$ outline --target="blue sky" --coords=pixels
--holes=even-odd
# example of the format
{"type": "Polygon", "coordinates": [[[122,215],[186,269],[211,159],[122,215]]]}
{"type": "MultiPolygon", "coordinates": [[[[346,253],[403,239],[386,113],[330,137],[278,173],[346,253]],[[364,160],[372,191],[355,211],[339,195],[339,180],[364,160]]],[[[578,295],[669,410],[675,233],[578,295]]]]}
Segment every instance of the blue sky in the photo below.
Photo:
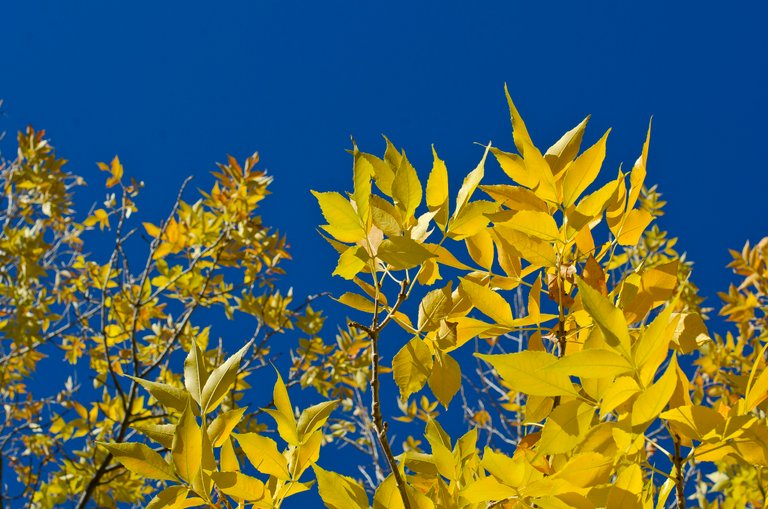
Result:
{"type": "MultiPolygon", "coordinates": [[[[748,238],[755,242],[768,232],[764,201],[767,180],[764,150],[768,104],[766,85],[768,34],[763,27],[768,9],[763,3],[747,2],[727,7],[719,2],[340,2],[227,2],[215,7],[209,2],[29,2],[10,3],[2,9],[0,95],[5,101],[0,129],[12,132],[28,123],[46,129],[62,156],[97,189],[103,178],[94,164],[119,154],[127,173],[147,182],[141,205],[142,218],[156,218],[165,213],[181,181],[192,173],[198,186],[208,187],[214,163],[230,153],[241,159],[256,149],[275,179],[272,198],[264,203],[264,219],[289,235],[294,255],[286,281],[301,295],[328,289],[343,292],[344,285],[330,278],[335,255],[314,230],[322,218],[308,190],[342,190],[351,188],[350,134],[366,152],[383,152],[383,133],[404,149],[424,176],[431,163],[430,145],[434,143],[450,172],[454,190],[483,154],[475,142],[491,141],[504,148],[513,148],[502,84],[507,83],[535,141],[545,148],[589,113],[593,114],[586,142],[593,142],[611,126],[606,165],[631,164],[639,153],[650,116],[654,119],[647,183],[657,183],[669,203],[661,225],[680,238],[678,245],[696,264],[693,276],[711,306],[719,306],[715,292],[726,289],[728,248],[740,248],[748,238]]],[[[340,320],[343,310],[328,303],[328,313],[340,320]]],[[[85,203],[100,196],[84,193],[85,203]]]]}

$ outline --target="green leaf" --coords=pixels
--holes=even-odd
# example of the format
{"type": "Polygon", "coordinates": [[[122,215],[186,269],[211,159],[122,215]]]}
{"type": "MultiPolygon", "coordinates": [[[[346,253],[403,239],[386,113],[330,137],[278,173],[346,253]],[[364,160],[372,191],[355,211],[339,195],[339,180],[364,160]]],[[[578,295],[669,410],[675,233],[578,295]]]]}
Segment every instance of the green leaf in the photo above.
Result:
{"type": "Polygon", "coordinates": [[[97,444],[106,449],[128,470],[138,475],[151,479],[170,481],[177,481],[172,467],[156,452],[144,444],[138,443],[109,443],[97,442],[97,444]]]}
{"type": "Polygon", "coordinates": [[[433,365],[433,360],[429,347],[418,336],[411,339],[393,358],[392,364],[394,379],[400,390],[400,396],[402,400],[406,400],[412,393],[417,392],[423,387],[429,376],[433,365]]]}

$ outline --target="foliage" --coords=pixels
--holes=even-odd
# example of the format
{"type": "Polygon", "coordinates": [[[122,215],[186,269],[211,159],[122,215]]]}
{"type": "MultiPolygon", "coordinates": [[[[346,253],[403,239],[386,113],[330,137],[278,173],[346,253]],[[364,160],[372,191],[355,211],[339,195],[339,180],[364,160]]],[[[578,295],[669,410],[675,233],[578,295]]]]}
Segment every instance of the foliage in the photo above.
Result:
{"type": "Polygon", "coordinates": [[[292,308],[292,293],[279,291],[280,261],[288,257],[286,240],[265,226],[256,212],[270,181],[253,155],[242,164],[231,158],[214,173],[215,184],[194,203],[184,202],[182,188],[166,220],[131,228],[142,183],[126,183],[119,158],[98,167],[107,173],[108,199],[79,223],[73,210],[73,189],[83,180],[66,172],[41,132],[20,133],[18,157],[2,164],[4,227],[0,240],[0,357],[5,420],[0,426],[2,465],[15,471],[18,495],[2,486],[2,500],[37,507],[143,505],[157,509],[201,506],[275,508],[315,486],[326,507],[347,509],[675,507],[764,507],[768,458],[768,373],[765,322],[768,311],[768,238],[733,254],[731,266],[743,280],[723,295],[722,313],[736,331],[710,335],[690,260],[676,251],[677,240],[657,225],[665,204],[656,188],[645,186],[651,129],[631,170],[606,177],[603,167],[609,131],[582,152],[587,117],[542,154],[507,93],[515,153],[488,144],[478,164],[451,194],[447,166],[433,147],[433,165],[425,181],[388,138],[382,158],[352,146],[353,184],[351,193],[313,192],[325,220],[321,233],[339,254],[334,272],[350,289],[333,298],[351,313],[332,342],[319,335],[325,317],[310,305],[317,295],[292,308]],[[279,373],[270,395],[249,386],[247,377],[273,360],[270,337],[295,327],[301,332],[285,382],[279,373]],[[230,320],[245,314],[255,318],[254,331],[228,356],[223,341],[211,342],[204,309],[218,309],[230,320]],[[89,372],[90,388],[71,378],[58,389],[32,387],[31,379],[53,353],[89,372]],[[352,448],[363,460],[339,473],[320,447],[352,448]],[[288,391],[295,386],[313,390],[322,401],[297,412],[288,391]],[[113,236],[105,263],[84,250],[108,232],[113,236]],[[486,168],[494,159],[505,180],[486,184],[486,168]],[[250,409],[244,395],[266,396],[260,409],[250,409]],[[407,437],[399,444],[392,438],[395,430],[407,437]],[[137,246],[146,253],[136,265],[137,246]]]}

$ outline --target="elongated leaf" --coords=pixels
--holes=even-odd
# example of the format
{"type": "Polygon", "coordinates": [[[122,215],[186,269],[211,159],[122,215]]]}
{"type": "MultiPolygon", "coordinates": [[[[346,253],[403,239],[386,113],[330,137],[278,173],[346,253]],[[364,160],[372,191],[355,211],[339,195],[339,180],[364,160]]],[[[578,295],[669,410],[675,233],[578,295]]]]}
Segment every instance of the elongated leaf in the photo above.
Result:
{"type": "Polygon", "coordinates": [[[508,302],[496,292],[485,286],[482,286],[468,279],[462,279],[460,285],[461,290],[465,292],[473,306],[500,325],[511,324],[514,319],[511,308],[508,302]]]}
{"type": "Polygon", "coordinates": [[[621,355],[613,351],[601,349],[589,349],[575,352],[567,355],[554,364],[546,368],[546,370],[584,378],[595,378],[614,377],[626,373],[631,372],[633,368],[629,361],[621,355]]]}
{"type": "Polygon", "coordinates": [[[321,193],[321,192],[312,191],[320,206],[322,213],[329,225],[321,227],[336,239],[342,242],[356,242],[365,236],[365,229],[360,218],[348,200],[338,193],[332,192],[321,193]]]}
{"type": "Polygon", "coordinates": [[[182,412],[187,406],[189,399],[189,393],[179,388],[166,384],[151,381],[127,375],[125,375],[129,378],[140,384],[144,388],[160,403],[167,408],[182,412]]]}
{"type": "Polygon", "coordinates": [[[191,345],[190,350],[184,364],[184,380],[185,386],[194,401],[201,405],[202,397],[202,391],[208,377],[208,372],[204,362],[203,355],[196,342],[193,341],[191,345]]]}
{"type": "Polygon", "coordinates": [[[156,452],[144,444],[138,443],[114,443],[110,444],[101,442],[96,442],[102,447],[108,450],[125,468],[138,475],[151,479],[170,481],[175,481],[177,480],[172,467],[156,452]]]}
{"type": "Polygon", "coordinates": [[[676,355],[673,354],[672,359],[665,372],[658,381],[646,389],[638,396],[633,405],[631,415],[631,420],[632,426],[640,426],[648,424],[660,414],[671,398],[677,384],[678,377],[676,355]]]}
{"type": "Polygon", "coordinates": [[[211,371],[202,390],[201,397],[201,405],[206,413],[215,410],[233,386],[236,381],[241,359],[253,342],[252,339],[237,352],[231,356],[223,363],[211,371]]]}
{"type": "Polygon", "coordinates": [[[426,192],[426,201],[428,208],[431,212],[435,212],[434,220],[444,230],[448,220],[449,214],[449,198],[448,175],[446,165],[438,156],[433,145],[432,149],[433,157],[433,166],[427,181],[426,192]]]}
{"type": "Polygon", "coordinates": [[[286,458],[279,452],[275,441],[267,437],[255,433],[233,434],[248,459],[254,467],[259,471],[266,474],[272,475],[279,479],[286,480],[290,479],[290,475],[286,458]]]}
{"type": "Polygon", "coordinates": [[[415,267],[421,264],[428,259],[435,256],[428,250],[419,243],[412,239],[405,237],[390,237],[382,242],[377,251],[377,256],[383,261],[393,266],[394,269],[401,270],[415,267]]]}
{"type": "Polygon", "coordinates": [[[297,424],[293,409],[288,394],[287,389],[278,371],[277,374],[277,379],[274,386],[273,395],[273,402],[276,408],[274,410],[265,408],[265,412],[275,419],[280,436],[288,443],[294,445],[299,445],[300,441],[298,435],[297,424]]]}
{"type": "Polygon", "coordinates": [[[446,354],[442,356],[442,363],[436,361],[433,365],[431,373],[428,379],[428,385],[439,402],[447,409],[451,401],[461,388],[461,371],[459,363],[449,355],[446,354]]]}
{"type": "Polygon", "coordinates": [[[392,365],[394,379],[400,390],[400,396],[402,400],[406,400],[412,393],[417,392],[424,386],[431,372],[433,361],[431,353],[428,346],[419,337],[415,337],[405,344],[401,349],[393,358],[392,365]]]}
{"type": "Polygon", "coordinates": [[[605,337],[608,343],[613,346],[618,347],[625,357],[629,358],[630,345],[630,337],[626,321],[621,310],[615,307],[607,297],[605,297],[586,283],[583,279],[577,277],[577,283],[584,307],[591,316],[605,337]]]}
{"type": "Polygon", "coordinates": [[[339,404],[339,400],[333,400],[320,403],[307,408],[301,413],[297,424],[299,439],[303,442],[315,431],[320,428],[325,424],[331,413],[339,404]]]}
{"type": "Polygon", "coordinates": [[[405,220],[409,221],[413,216],[422,199],[422,186],[417,175],[416,171],[404,155],[402,156],[399,166],[392,183],[392,195],[398,208],[401,212],[405,220]]]}
{"type": "Polygon", "coordinates": [[[312,465],[317,479],[319,495],[328,509],[369,509],[369,504],[368,497],[363,487],[355,480],[349,477],[325,470],[316,465],[312,465]]]}
{"type": "Polygon", "coordinates": [[[566,170],[563,183],[563,204],[566,208],[570,207],[595,179],[598,175],[604,159],[606,151],[606,143],[610,128],[597,143],[588,149],[575,160],[566,170]]]}
{"type": "Polygon", "coordinates": [[[229,437],[231,432],[240,421],[247,408],[237,408],[226,412],[222,412],[207,426],[207,433],[214,447],[221,447],[229,437]]]}
{"type": "Polygon", "coordinates": [[[568,375],[545,369],[557,362],[557,356],[541,351],[525,351],[516,353],[495,355],[479,354],[475,355],[492,365],[508,386],[515,391],[538,396],[551,396],[578,395],[568,375]]]}
{"type": "Polygon", "coordinates": [[[258,479],[239,472],[228,472],[214,472],[210,475],[217,487],[225,494],[240,500],[251,501],[261,500],[264,496],[265,492],[265,487],[263,482],[258,479]]]}

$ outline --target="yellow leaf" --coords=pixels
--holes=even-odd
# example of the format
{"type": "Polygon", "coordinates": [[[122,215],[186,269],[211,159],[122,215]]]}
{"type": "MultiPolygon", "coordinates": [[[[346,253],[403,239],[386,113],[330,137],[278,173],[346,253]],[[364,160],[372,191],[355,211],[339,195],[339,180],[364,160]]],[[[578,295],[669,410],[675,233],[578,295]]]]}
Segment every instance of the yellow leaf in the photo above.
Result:
{"type": "Polygon", "coordinates": [[[627,246],[632,246],[637,244],[644,231],[653,219],[653,217],[648,211],[641,209],[634,209],[629,211],[618,235],[617,240],[620,245],[627,246]]]}
{"type": "Polygon", "coordinates": [[[671,360],[664,374],[660,377],[658,381],[646,389],[638,396],[633,405],[631,413],[631,423],[633,427],[645,425],[657,418],[669,401],[674,391],[677,384],[677,364],[676,355],[673,353],[671,360]]]}
{"type": "Polygon", "coordinates": [[[623,376],[618,378],[603,392],[600,405],[601,415],[606,415],[614,410],[620,405],[624,403],[636,394],[640,392],[640,388],[638,384],[632,377],[627,376],[623,376]]]}
{"type": "Polygon", "coordinates": [[[361,222],[364,227],[369,224],[370,216],[370,210],[371,180],[374,174],[374,169],[370,162],[355,150],[353,173],[354,191],[352,196],[356,206],[357,214],[361,222]]]}
{"type": "Polygon", "coordinates": [[[441,320],[447,316],[453,306],[450,283],[446,287],[433,290],[427,293],[421,301],[419,305],[417,328],[421,331],[430,331],[438,328],[441,320]]]}
{"type": "Polygon", "coordinates": [[[279,452],[275,441],[267,437],[254,433],[246,433],[242,434],[233,434],[251,464],[260,472],[274,476],[279,479],[284,480],[290,479],[290,475],[286,458],[279,452]]]}
{"type": "Polygon", "coordinates": [[[745,397],[745,412],[750,412],[768,398],[768,368],[765,368],[755,380],[745,397]]]}
{"type": "Polygon", "coordinates": [[[406,221],[410,221],[422,199],[422,187],[416,172],[412,165],[408,162],[407,158],[403,155],[392,183],[392,195],[398,208],[406,221]]]}
{"type": "Polygon", "coordinates": [[[321,227],[340,242],[356,242],[364,237],[366,233],[364,226],[351,203],[340,194],[333,192],[326,192],[324,193],[312,191],[320,206],[322,213],[329,225],[321,227]]]}
{"type": "Polygon", "coordinates": [[[231,356],[223,363],[211,371],[202,390],[200,403],[204,414],[215,410],[236,382],[241,359],[251,345],[253,341],[252,339],[237,352],[231,356]]]}
{"type": "Polygon", "coordinates": [[[498,206],[495,202],[480,200],[469,203],[459,211],[455,212],[448,226],[448,233],[450,237],[456,240],[460,240],[473,235],[487,226],[489,222],[487,215],[497,210],[498,206]]]}
{"type": "Polygon", "coordinates": [[[501,483],[493,476],[489,476],[475,480],[462,489],[460,493],[461,498],[472,504],[477,504],[490,501],[504,500],[508,498],[515,498],[519,495],[516,489],[501,483]]]}
{"type": "Polygon", "coordinates": [[[574,396],[578,395],[568,375],[545,369],[557,362],[558,358],[549,353],[541,351],[523,351],[517,353],[493,355],[479,354],[475,355],[493,366],[509,388],[517,392],[522,392],[530,395],[545,396],[561,396],[570,395],[574,396]]]}
{"type": "Polygon", "coordinates": [[[590,315],[598,326],[608,342],[611,346],[618,347],[624,356],[629,358],[630,344],[630,340],[628,328],[622,311],[614,306],[610,300],[591,287],[582,278],[577,278],[577,283],[582,302],[586,310],[590,315]]]}
{"type": "Polygon", "coordinates": [[[557,254],[551,244],[538,238],[532,237],[520,231],[501,224],[502,225],[495,225],[493,229],[499,239],[503,239],[505,247],[511,248],[526,260],[535,266],[544,267],[554,267],[557,263],[557,254]]]}
{"type": "Polygon", "coordinates": [[[675,430],[690,439],[701,441],[709,437],[709,435],[725,425],[725,419],[714,409],[708,407],[691,405],[689,406],[683,406],[671,409],[660,414],[660,418],[668,421],[675,430]]]}
{"type": "Polygon", "coordinates": [[[208,495],[204,488],[201,476],[201,468],[203,463],[204,449],[204,442],[203,431],[198,425],[190,406],[182,414],[176,425],[171,454],[176,470],[180,477],[192,485],[196,492],[203,497],[208,495]]]}
{"type": "Polygon", "coordinates": [[[188,488],[184,486],[171,486],[164,489],[160,492],[150,501],[146,507],[146,509],[181,509],[185,506],[184,502],[187,500],[187,496],[189,492],[188,488]]]}
{"type": "Polygon", "coordinates": [[[450,402],[460,389],[461,385],[461,371],[459,363],[448,354],[441,355],[441,362],[434,362],[428,381],[428,385],[439,402],[447,409],[450,402]]]}
{"type": "Polygon", "coordinates": [[[171,466],[156,452],[144,444],[138,443],[115,443],[109,444],[101,442],[96,442],[102,447],[106,449],[128,470],[140,476],[152,479],[170,481],[176,481],[177,479],[171,466]]]}
{"type": "Polygon", "coordinates": [[[151,223],[147,222],[143,222],[145,223],[142,223],[148,235],[149,235],[154,238],[157,238],[160,234],[160,229],[156,226],[151,223]]]}
{"type": "Polygon", "coordinates": [[[446,433],[438,423],[432,419],[429,419],[426,424],[425,437],[430,444],[433,460],[439,474],[452,481],[456,480],[456,470],[454,458],[451,447],[450,439],[446,433]]]}
{"type": "Polygon", "coordinates": [[[391,265],[395,270],[402,270],[412,268],[420,265],[428,259],[436,256],[419,243],[412,239],[405,237],[390,237],[383,241],[379,247],[377,253],[377,257],[386,263],[391,265]]]}
{"type": "Polygon", "coordinates": [[[573,400],[561,404],[551,412],[544,425],[537,449],[539,455],[564,453],[573,449],[577,444],[583,440],[589,428],[594,415],[594,408],[590,405],[577,400],[573,400]]]}
{"type": "Polygon", "coordinates": [[[617,476],[609,490],[606,507],[628,509],[643,509],[641,498],[643,488],[643,474],[640,466],[636,463],[632,463],[621,471],[617,476]]]}
{"type": "Polygon", "coordinates": [[[203,355],[197,343],[193,341],[190,346],[190,350],[184,362],[184,380],[185,386],[194,401],[202,405],[202,391],[205,385],[209,375],[203,359],[203,355]]]}
{"type": "Polygon", "coordinates": [[[256,501],[262,499],[265,494],[265,487],[263,482],[258,479],[239,472],[228,472],[214,472],[210,475],[218,488],[225,494],[240,500],[251,501],[256,501]]]}
{"type": "Polygon", "coordinates": [[[539,184],[538,176],[534,173],[527,170],[523,159],[519,155],[502,151],[496,148],[491,148],[491,151],[497,160],[503,171],[515,182],[529,189],[533,189],[539,184]]]}
{"type": "Polygon", "coordinates": [[[222,446],[229,437],[231,432],[234,428],[241,420],[246,408],[237,408],[225,412],[221,412],[207,427],[207,432],[214,448],[222,446]]]}
{"type": "Polygon", "coordinates": [[[644,142],[641,155],[635,163],[630,173],[630,189],[627,206],[627,210],[632,210],[639,197],[647,172],[647,160],[650,141],[652,119],[649,123],[645,142],[644,142]]]}
{"type": "MultiPolygon", "coordinates": [[[[360,156],[367,160],[374,170],[374,178],[377,186],[386,196],[391,196],[391,190],[392,182],[394,179],[394,172],[390,166],[383,160],[371,154],[365,153],[360,153],[360,156]]],[[[388,145],[390,145],[389,140],[387,140],[388,145]]]]}
{"type": "Polygon", "coordinates": [[[549,214],[545,212],[526,210],[517,213],[508,220],[501,224],[506,227],[512,228],[526,234],[526,235],[547,241],[553,241],[559,239],[559,229],[553,217],[549,214]]]}
{"type": "Polygon", "coordinates": [[[466,244],[467,250],[473,260],[480,266],[490,271],[494,260],[494,246],[492,237],[487,229],[482,229],[473,235],[464,239],[466,244]]]}
{"type": "Polygon", "coordinates": [[[394,357],[392,361],[392,366],[394,379],[400,390],[400,396],[402,400],[407,400],[412,393],[417,392],[423,387],[431,372],[433,363],[432,355],[428,346],[418,337],[414,337],[405,345],[401,349],[394,357]]]}
{"type": "Polygon", "coordinates": [[[505,94],[507,99],[513,131],[513,139],[516,146],[521,155],[525,156],[525,147],[534,145],[526,126],[511,98],[506,83],[505,86],[505,94]]]}
{"type": "Polygon", "coordinates": [[[460,288],[468,297],[473,306],[481,312],[489,317],[498,324],[503,325],[512,323],[514,319],[511,308],[508,302],[496,292],[486,286],[482,286],[468,279],[461,278],[460,288]]]}
{"type": "Polygon", "coordinates": [[[449,198],[448,175],[446,165],[438,156],[433,145],[432,149],[433,157],[433,166],[427,181],[426,192],[426,201],[428,209],[432,212],[436,212],[434,217],[435,221],[441,229],[445,230],[449,215],[449,198]]]}
{"type": "Polygon", "coordinates": [[[229,437],[222,443],[220,454],[220,469],[223,471],[239,471],[240,469],[239,462],[236,455],[231,437],[229,437]]]}
{"type": "Polygon", "coordinates": [[[486,149],[481,160],[475,169],[470,172],[465,178],[457,195],[456,202],[456,208],[454,213],[454,217],[458,217],[462,209],[468,204],[469,200],[482,179],[484,175],[484,166],[487,155],[490,148],[490,143],[486,148],[486,149]]]}
{"type": "Polygon", "coordinates": [[[547,150],[544,156],[550,166],[554,175],[557,176],[576,156],[579,150],[586,125],[591,116],[588,116],[575,127],[567,132],[553,145],[547,150]]]}
{"type": "MultiPolygon", "coordinates": [[[[369,313],[375,313],[375,306],[374,302],[359,294],[351,292],[346,292],[336,300],[341,303],[354,309],[369,313]]],[[[385,308],[381,304],[379,307],[379,311],[381,311],[385,308]]]]}
{"type": "Polygon", "coordinates": [[[160,403],[167,408],[176,410],[182,412],[186,409],[189,399],[189,393],[179,388],[170,385],[138,378],[129,375],[125,375],[129,378],[140,384],[144,388],[160,403]]]}
{"type": "Polygon", "coordinates": [[[363,248],[358,246],[349,246],[340,256],[337,265],[332,275],[338,275],[348,280],[354,279],[356,275],[366,267],[368,256],[363,248]]]}
{"type": "Polygon", "coordinates": [[[594,227],[595,222],[599,220],[619,185],[619,181],[615,180],[606,184],[599,189],[581,199],[575,207],[571,206],[566,211],[566,216],[568,220],[568,226],[575,231],[580,230],[586,226],[594,227]]]}
{"type": "Polygon", "coordinates": [[[300,440],[303,443],[312,433],[320,428],[325,424],[331,413],[339,404],[339,400],[333,400],[320,403],[306,408],[301,414],[298,420],[297,427],[300,440]]]}
{"type": "MultiPolygon", "coordinates": [[[[396,484],[394,476],[390,474],[377,488],[374,496],[373,505],[373,509],[404,509],[402,498],[396,484]]],[[[424,495],[409,485],[406,485],[406,491],[411,509],[435,509],[434,503],[424,495]]]]}
{"type": "Polygon", "coordinates": [[[595,378],[614,377],[632,371],[632,367],[628,360],[619,354],[613,351],[602,349],[586,349],[570,353],[560,359],[554,364],[546,368],[546,371],[552,371],[582,378],[595,378]]]}
{"type": "Polygon", "coordinates": [[[584,152],[565,170],[565,174],[563,182],[563,204],[566,208],[570,207],[595,179],[598,175],[604,159],[606,151],[606,143],[610,128],[598,142],[584,152]]]}
{"type": "Polygon", "coordinates": [[[364,488],[355,480],[349,477],[325,470],[316,465],[312,465],[318,484],[318,490],[321,498],[326,507],[330,509],[368,509],[369,505],[368,498],[364,488]]]}
{"type": "Polygon", "coordinates": [[[275,409],[266,409],[265,411],[276,420],[279,435],[288,443],[294,445],[299,445],[300,441],[298,435],[297,424],[294,413],[288,394],[287,389],[278,371],[277,374],[277,379],[274,386],[273,395],[273,401],[275,409]]]}
{"type": "Polygon", "coordinates": [[[503,204],[513,211],[534,210],[549,213],[549,208],[545,202],[539,198],[530,190],[520,186],[502,185],[484,185],[479,188],[487,193],[495,200],[503,204]]]}

